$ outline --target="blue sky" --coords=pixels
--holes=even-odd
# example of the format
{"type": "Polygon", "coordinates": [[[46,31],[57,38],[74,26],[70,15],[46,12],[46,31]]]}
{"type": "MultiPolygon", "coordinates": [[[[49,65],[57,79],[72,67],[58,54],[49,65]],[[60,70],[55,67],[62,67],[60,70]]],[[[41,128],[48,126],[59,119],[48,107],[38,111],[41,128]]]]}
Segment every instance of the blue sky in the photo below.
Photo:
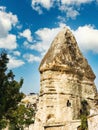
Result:
{"type": "Polygon", "coordinates": [[[22,91],[27,94],[31,92],[39,92],[40,82],[40,77],[38,69],[41,60],[44,55],[49,47],[52,41],[58,32],[65,26],[69,27],[75,36],[81,51],[83,52],[83,54],[87,59],[93,70],[96,75],[96,78],[95,83],[98,88],[98,32],[98,0],[0,0],[0,50],[5,49],[7,50],[8,56],[10,60],[9,61],[8,68],[13,70],[13,71],[16,76],[16,80],[19,80],[22,76],[24,79],[24,84],[22,88],[22,91]]]}

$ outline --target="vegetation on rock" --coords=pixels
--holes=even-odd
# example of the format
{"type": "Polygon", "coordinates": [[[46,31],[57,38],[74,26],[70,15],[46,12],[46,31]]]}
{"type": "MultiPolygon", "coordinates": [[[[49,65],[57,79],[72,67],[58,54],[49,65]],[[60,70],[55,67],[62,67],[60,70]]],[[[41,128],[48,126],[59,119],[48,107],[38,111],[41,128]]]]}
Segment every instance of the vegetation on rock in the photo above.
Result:
{"type": "Polygon", "coordinates": [[[81,101],[81,108],[80,113],[81,125],[80,130],[88,130],[88,126],[87,117],[89,114],[88,108],[88,104],[86,100],[82,100],[84,101],[81,101]]]}

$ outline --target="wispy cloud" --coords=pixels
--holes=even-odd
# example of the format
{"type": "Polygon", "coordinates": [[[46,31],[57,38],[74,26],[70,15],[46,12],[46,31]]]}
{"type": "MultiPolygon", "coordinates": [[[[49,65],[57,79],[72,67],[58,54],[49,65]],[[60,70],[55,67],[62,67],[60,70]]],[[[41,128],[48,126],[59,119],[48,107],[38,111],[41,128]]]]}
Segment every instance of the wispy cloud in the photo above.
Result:
{"type": "Polygon", "coordinates": [[[52,8],[58,7],[58,10],[62,11],[60,12],[65,12],[65,13],[68,19],[69,18],[75,19],[78,14],[79,16],[79,10],[81,5],[83,4],[87,4],[93,2],[91,1],[96,1],[94,0],[46,0],[48,1],[42,0],[32,0],[32,6],[33,10],[37,11],[40,15],[41,14],[43,13],[43,8],[47,10],[50,10],[52,8]]]}
{"type": "Polygon", "coordinates": [[[58,0],[61,1],[62,4],[71,5],[76,5],[74,4],[79,5],[89,3],[95,0],[58,0]]]}
{"type": "Polygon", "coordinates": [[[20,36],[24,37],[28,40],[26,41],[32,42],[33,38],[31,34],[31,30],[29,29],[25,29],[21,34],[20,32],[20,36]]]}
{"type": "Polygon", "coordinates": [[[29,62],[40,62],[41,60],[42,59],[38,56],[37,56],[30,54],[24,54],[23,57],[29,62]]]}
{"type": "Polygon", "coordinates": [[[68,18],[74,19],[79,15],[79,11],[73,8],[74,7],[65,6],[67,5],[63,5],[58,8],[62,11],[60,12],[65,12],[66,16],[66,20],[68,18]]]}
{"type": "Polygon", "coordinates": [[[48,10],[53,6],[53,0],[46,0],[48,1],[42,0],[32,0],[32,8],[40,14],[44,13],[43,12],[42,7],[48,10]]]}
{"type": "Polygon", "coordinates": [[[18,51],[13,51],[13,54],[16,56],[20,56],[22,54],[18,51]]]}
{"type": "Polygon", "coordinates": [[[8,67],[10,69],[17,68],[25,64],[24,61],[21,60],[16,58],[17,57],[14,57],[10,55],[8,55],[9,60],[8,67]]]}

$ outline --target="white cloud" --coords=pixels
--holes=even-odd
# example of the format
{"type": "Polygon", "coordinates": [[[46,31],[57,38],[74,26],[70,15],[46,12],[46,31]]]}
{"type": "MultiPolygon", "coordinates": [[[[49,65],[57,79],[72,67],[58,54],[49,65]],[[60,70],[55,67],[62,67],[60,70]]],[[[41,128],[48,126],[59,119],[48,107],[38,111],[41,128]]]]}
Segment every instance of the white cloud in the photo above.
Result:
{"type": "Polygon", "coordinates": [[[68,8],[66,12],[67,12],[66,15],[69,19],[70,16],[70,18],[75,19],[77,15],[78,17],[79,13],[76,9],[75,11],[71,6],[70,8],[68,8]]]}
{"type": "MultiPolygon", "coordinates": [[[[86,51],[90,51],[90,50],[94,52],[98,53],[98,29],[96,29],[92,26],[90,25],[87,25],[83,26],[77,27],[79,28],[75,30],[71,30],[75,36],[76,39],[79,45],[81,50],[86,51]]],[[[43,56],[49,48],[50,45],[57,34],[64,26],[67,26],[64,24],[60,24],[59,27],[50,29],[51,28],[46,28],[40,29],[35,32],[40,39],[40,41],[35,41],[37,42],[32,45],[26,42],[25,41],[24,46],[30,49],[38,51],[43,56]]],[[[66,27],[70,28],[69,26],[66,27]]]]}
{"type": "Polygon", "coordinates": [[[61,3],[63,4],[72,5],[76,5],[74,4],[78,5],[88,3],[92,2],[94,0],[61,0],[61,3]]]}
{"type": "MultiPolygon", "coordinates": [[[[48,28],[44,28],[42,29],[41,29],[37,31],[36,32],[36,33],[39,37],[41,41],[37,43],[35,49],[38,49],[40,51],[45,51],[49,48],[47,47],[52,43],[49,43],[53,40],[57,33],[59,29],[60,28],[54,28],[50,29],[48,28]]],[[[32,47],[33,49],[33,46],[32,47]]]]}
{"type": "Polygon", "coordinates": [[[29,48],[29,44],[30,45],[27,41],[24,41],[23,45],[27,48],[29,48]]]}
{"type": "Polygon", "coordinates": [[[7,65],[9,69],[16,68],[21,66],[25,64],[22,60],[16,59],[16,58],[9,55],[8,54],[9,61],[8,65],[7,65]]]}
{"type": "Polygon", "coordinates": [[[20,56],[22,54],[18,51],[13,51],[13,54],[16,56],[20,56]]]}
{"type": "Polygon", "coordinates": [[[31,45],[27,43],[25,43],[25,45],[28,49],[29,48],[33,50],[35,50],[42,53],[40,54],[43,55],[48,49],[50,45],[54,38],[61,29],[61,28],[66,25],[62,24],[59,24],[61,25],[57,28],[55,28],[49,29],[51,28],[46,28],[40,29],[35,32],[39,38],[41,40],[35,43],[37,44],[35,44],[31,45]]]}
{"type": "Polygon", "coordinates": [[[64,23],[65,21],[66,23],[66,18],[62,16],[59,15],[57,18],[59,21],[64,23]]]}
{"type": "Polygon", "coordinates": [[[29,62],[40,62],[41,58],[37,56],[30,54],[24,54],[23,57],[29,62]]]}
{"type": "Polygon", "coordinates": [[[0,11],[5,11],[6,9],[6,7],[4,6],[0,6],[0,11]]]}
{"type": "Polygon", "coordinates": [[[90,3],[96,0],[46,0],[48,1],[42,0],[32,0],[32,8],[40,14],[44,13],[43,12],[43,8],[47,10],[52,9],[50,8],[58,7],[58,10],[63,11],[67,16],[68,17],[73,18],[71,19],[75,19],[78,14],[79,16],[79,10],[81,5],[84,4],[90,3]]]}
{"type": "Polygon", "coordinates": [[[58,7],[61,12],[65,12],[67,18],[70,18],[75,19],[79,14],[80,7],[82,4],[86,4],[91,2],[94,0],[62,0],[58,1],[62,3],[57,5],[59,6],[58,7]]]}
{"type": "Polygon", "coordinates": [[[72,7],[69,7],[65,5],[60,6],[59,8],[61,11],[66,13],[66,17],[69,18],[75,19],[77,15],[78,17],[79,13],[79,12],[72,7]]]}
{"type": "Polygon", "coordinates": [[[20,29],[18,30],[22,29],[23,25],[20,24],[16,26],[18,28],[16,29],[20,29]]]}
{"type": "Polygon", "coordinates": [[[11,12],[7,13],[6,11],[6,7],[2,6],[0,6],[0,48],[11,49],[9,50],[14,49],[17,47],[16,39],[16,35],[11,34],[9,33],[13,27],[14,25],[15,27],[18,22],[18,20],[17,16],[12,14],[11,12]]]}
{"type": "Polygon", "coordinates": [[[25,29],[21,34],[20,32],[20,36],[22,36],[26,38],[29,42],[32,42],[33,39],[32,38],[30,29],[25,29]]]}
{"type": "Polygon", "coordinates": [[[79,45],[82,50],[87,51],[91,50],[92,51],[98,53],[98,29],[96,29],[92,26],[90,25],[86,25],[84,26],[80,26],[77,30],[73,31],[74,34],[79,45]]]}
{"type": "MultiPolygon", "coordinates": [[[[2,37],[6,37],[11,29],[12,29],[13,25],[14,27],[18,21],[18,19],[16,15],[14,15],[10,12],[8,13],[3,10],[4,11],[0,10],[0,39],[2,37]]],[[[3,8],[3,7],[2,6],[2,8],[3,8]]]]}
{"type": "Polygon", "coordinates": [[[42,8],[42,7],[48,10],[52,7],[52,5],[53,1],[51,0],[46,0],[48,1],[42,0],[32,0],[32,8],[40,14],[42,14],[43,13],[42,8]]]}
{"type": "Polygon", "coordinates": [[[0,48],[3,48],[11,50],[16,48],[17,46],[16,40],[16,36],[11,34],[8,34],[6,37],[0,38],[0,48]]]}

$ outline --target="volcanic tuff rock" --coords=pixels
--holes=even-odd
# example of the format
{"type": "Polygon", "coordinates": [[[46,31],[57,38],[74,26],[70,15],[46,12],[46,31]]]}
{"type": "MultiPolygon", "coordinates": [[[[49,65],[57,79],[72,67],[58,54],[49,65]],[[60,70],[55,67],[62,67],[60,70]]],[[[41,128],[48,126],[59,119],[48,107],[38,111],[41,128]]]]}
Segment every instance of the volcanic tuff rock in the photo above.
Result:
{"type": "Polygon", "coordinates": [[[78,73],[78,72],[82,74],[80,75],[85,75],[85,77],[92,79],[96,78],[95,77],[95,76],[90,66],[89,66],[87,61],[83,56],[80,51],[74,36],[73,35],[70,31],[69,29],[65,28],[56,36],[56,37],[52,43],[51,47],[50,48],[45,56],[42,61],[40,65],[40,69],[39,67],[40,72],[42,72],[46,70],[55,70],[59,71],[60,70],[67,71],[65,70],[69,71],[73,71],[74,73],[78,73]],[[86,74],[85,72],[86,69],[86,74]]]}
{"type": "Polygon", "coordinates": [[[81,101],[85,99],[89,104],[90,107],[94,106],[94,97],[96,96],[97,92],[96,88],[94,84],[95,75],[94,74],[86,59],[85,59],[80,51],[74,36],[73,35],[69,29],[65,27],[58,34],[55,38],[50,47],[50,48],[40,64],[39,70],[41,75],[40,86],[40,94],[38,106],[38,110],[36,116],[35,124],[34,126],[34,130],[76,130],[80,124],[79,116],[81,107],[81,101]]]}

